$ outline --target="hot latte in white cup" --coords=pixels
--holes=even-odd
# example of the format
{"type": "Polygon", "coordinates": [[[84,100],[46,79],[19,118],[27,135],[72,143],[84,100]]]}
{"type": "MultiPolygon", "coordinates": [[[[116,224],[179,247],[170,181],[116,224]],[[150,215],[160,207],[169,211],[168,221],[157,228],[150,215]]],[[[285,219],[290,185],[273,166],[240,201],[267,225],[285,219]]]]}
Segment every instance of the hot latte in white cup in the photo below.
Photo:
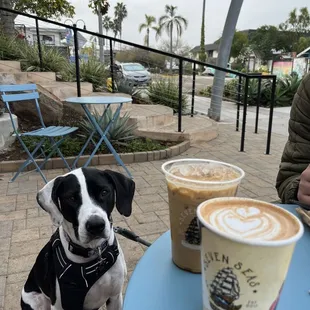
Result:
{"type": "Polygon", "coordinates": [[[289,266],[296,242],[300,239],[303,233],[303,226],[299,219],[287,211],[272,204],[252,199],[231,197],[232,198],[217,198],[206,201],[198,207],[197,214],[201,230],[201,259],[203,274],[202,281],[204,310],[248,309],[267,310],[274,310],[278,301],[280,294],[289,266]]]}

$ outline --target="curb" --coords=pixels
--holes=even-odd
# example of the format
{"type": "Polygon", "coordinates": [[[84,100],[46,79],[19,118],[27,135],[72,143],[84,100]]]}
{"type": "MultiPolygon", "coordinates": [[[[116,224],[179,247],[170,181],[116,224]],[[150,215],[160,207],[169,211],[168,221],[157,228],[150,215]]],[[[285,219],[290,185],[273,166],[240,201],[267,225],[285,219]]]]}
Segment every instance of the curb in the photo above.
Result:
{"type": "MultiPolygon", "coordinates": [[[[125,164],[138,163],[159,160],[165,159],[176,156],[181,154],[190,148],[190,141],[184,141],[177,145],[168,148],[163,150],[145,152],[125,153],[121,153],[119,154],[124,163],[125,164]]],[[[117,164],[116,160],[112,154],[101,154],[99,155],[95,155],[91,161],[90,166],[117,164]]],[[[0,163],[0,173],[11,172],[16,172],[24,160],[18,160],[14,161],[4,161],[0,163]]],[[[48,170],[53,169],[57,169],[66,168],[61,158],[51,158],[44,166],[42,169],[48,170]]],[[[89,156],[85,155],[80,157],[77,167],[82,167],[87,160],[89,156]]],[[[72,165],[76,157],[65,157],[69,165],[72,165]]],[[[34,164],[30,164],[25,171],[30,171],[35,169],[34,164]]],[[[44,160],[40,159],[36,161],[39,165],[44,160]]]]}

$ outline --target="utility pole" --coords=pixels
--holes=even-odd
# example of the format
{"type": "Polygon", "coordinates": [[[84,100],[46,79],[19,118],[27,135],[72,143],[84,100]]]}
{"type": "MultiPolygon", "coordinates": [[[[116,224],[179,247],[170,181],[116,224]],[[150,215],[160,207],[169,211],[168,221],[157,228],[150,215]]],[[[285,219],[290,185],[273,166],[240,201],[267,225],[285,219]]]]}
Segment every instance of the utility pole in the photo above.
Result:
{"type": "MultiPolygon", "coordinates": [[[[231,0],[231,2],[227,16],[224,28],[222,37],[220,43],[219,52],[217,60],[217,66],[224,68],[227,68],[227,63],[228,65],[233,40],[237,23],[242,6],[244,0],[231,0]]],[[[214,75],[212,91],[210,108],[208,112],[208,116],[213,120],[220,121],[223,92],[225,83],[225,71],[216,70],[214,75]]]]}

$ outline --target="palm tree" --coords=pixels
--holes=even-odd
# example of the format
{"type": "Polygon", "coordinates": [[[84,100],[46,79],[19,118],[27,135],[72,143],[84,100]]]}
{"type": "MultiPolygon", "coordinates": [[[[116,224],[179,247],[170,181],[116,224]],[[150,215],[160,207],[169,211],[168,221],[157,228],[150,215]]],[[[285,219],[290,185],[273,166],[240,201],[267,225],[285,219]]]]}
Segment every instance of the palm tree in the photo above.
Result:
{"type": "MultiPolygon", "coordinates": [[[[111,29],[114,35],[114,38],[116,38],[120,31],[119,28],[119,23],[117,19],[113,19],[115,20],[111,21],[111,29]]],[[[115,43],[116,43],[114,40],[114,46],[115,48],[115,43]]]]}
{"type": "Polygon", "coordinates": [[[115,19],[118,23],[118,32],[121,40],[122,36],[122,24],[124,19],[128,16],[128,12],[125,4],[121,2],[118,2],[115,7],[114,10],[115,19]]]}
{"type": "MultiPolygon", "coordinates": [[[[18,15],[5,11],[1,11],[0,9],[0,27],[6,35],[10,37],[14,37],[15,35],[14,21],[17,16],[18,15]]],[[[9,9],[13,9],[13,1],[9,0],[0,0],[0,7],[1,7],[9,9]]]]}
{"type": "MultiPolygon", "coordinates": [[[[203,0],[202,20],[201,29],[201,35],[200,46],[199,59],[201,62],[205,62],[206,60],[205,42],[205,14],[206,0],[203,0]]],[[[202,72],[204,68],[202,65],[202,72]]]]}
{"type": "Polygon", "coordinates": [[[149,47],[150,31],[150,29],[152,29],[156,31],[156,35],[158,32],[158,28],[157,26],[153,26],[154,23],[156,23],[156,18],[153,16],[145,14],[145,23],[140,24],[139,27],[139,31],[141,34],[142,30],[146,29],[146,34],[144,38],[144,44],[148,47],[149,47]]]}
{"type": "MultiPolygon", "coordinates": [[[[217,61],[217,67],[227,68],[227,64],[229,61],[232,43],[234,37],[236,26],[243,3],[243,0],[231,0],[231,2],[225,23],[222,37],[220,43],[219,51],[217,61]]],[[[216,70],[214,75],[210,108],[208,112],[208,116],[212,119],[216,121],[220,121],[222,100],[225,81],[225,72],[223,71],[216,70]]]]}
{"type": "Polygon", "coordinates": [[[112,24],[113,22],[111,18],[112,17],[110,17],[106,15],[106,17],[105,15],[102,21],[103,25],[104,30],[105,28],[106,34],[107,36],[109,31],[110,30],[112,29],[112,24]]]}
{"type": "MultiPolygon", "coordinates": [[[[159,36],[162,30],[166,30],[167,33],[170,39],[170,53],[173,53],[173,32],[175,28],[177,32],[177,37],[178,37],[182,36],[183,30],[187,28],[188,24],[188,23],[187,19],[180,15],[176,15],[177,6],[170,5],[166,5],[165,8],[165,12],[166,14],[160,17],[159,20],[159,36]]],[[[172,72],[172,60],[171,58],[170,65],[170,69],[172,72]]]]}

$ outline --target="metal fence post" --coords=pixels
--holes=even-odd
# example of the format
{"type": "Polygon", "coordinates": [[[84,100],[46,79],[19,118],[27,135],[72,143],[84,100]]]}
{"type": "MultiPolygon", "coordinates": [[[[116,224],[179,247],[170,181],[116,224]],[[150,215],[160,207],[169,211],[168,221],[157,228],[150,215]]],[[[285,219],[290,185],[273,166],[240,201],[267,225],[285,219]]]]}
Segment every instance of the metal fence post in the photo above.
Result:
{"type": "Polygon", "coordinates": [[[74,43],[75,59],[76,73],[77,91],[77,96],[80,97],[81,97],[81,90],[80,73],[79,54],[78,37],[78,32],[76,26],[76,24],[73,24],[74,30],[73,28],[74,36],[74,43]]]}
{"type": "Polygon", "coordinates": [[[271,135],[272,131],[273,113],[274,106],[275,102],[276,84],[276,77],[275,75],[272,79],[272,85],[271,96],[271,100],[269,113],[269,117],[268,130],[267,137],[266,154],[269,155],[270,153],[271,135]]]}
{"type": "Polygon", "coordinates": [[[237,91],[237,108],[236,125],[236,131],[239,131],[239,126],[240,110],[241,96],[242,80],[242,76],[239,76],[237,91]]]}
{"type": "Polygon", "coordinates": [[[181,58],[179,61],[179,85],[178,106],[178,132],[181,132],[182,130],[182,103],[183,96],[182,92],[183,78],[183,61],[181,58]]]}
{"type": "Polygon", "coordinates": [[[110,48],[110,68],[112,84],[112,93],[116,92],[115,91],[114,86],[114,62],[113,57],[114,59],[113,54],[113,47],[112,43],[113,45],[112,39],[109,40],[110,48]]]}
{"type": "Polygon", "coordinates": [[[195,96],[195,92],[196,76],[196,63],[194,63],[193,69],[192,86],[192,95],[191,112],[191,117],[195,116],[194,115],[194,108],[195,96]]]}
{"type": "Polygon", "coordinates": [[[242,152],[244,151],[245,135],[246,126],[247,108],[248,99],[249,81],[249,76],[246,76],[245,85],[244,97],[243,104],[243,118],[242,125],[241,140],[240,151],[242,152]]]}
{"type": "Polygon", "coordinates": [[[256,113],[255,128],[255,132],[257,135],[258,131],[258,126],[259,116],[259,112],[261,96],[261,89],[262,79],[260,76],[258,83],[258,92],[256,104],[256,113]]]}
{"type": "Polygon", "coordinates": [[[35,19],[36,29],[37,41],[39,57],[40,65],[40,69],[42,73],[43,70],[43,65],[42,50],[40,38],[40,34],[39,27],[38,19],[36,17],[35,19]]]}

